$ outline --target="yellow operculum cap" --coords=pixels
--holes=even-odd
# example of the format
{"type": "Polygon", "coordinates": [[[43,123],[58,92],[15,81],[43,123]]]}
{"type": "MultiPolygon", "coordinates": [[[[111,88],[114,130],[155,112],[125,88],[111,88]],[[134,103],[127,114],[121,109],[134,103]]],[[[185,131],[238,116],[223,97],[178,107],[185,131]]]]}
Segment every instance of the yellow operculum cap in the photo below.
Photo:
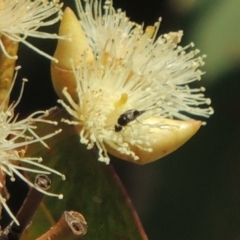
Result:
{"type": "Polygon", "coordinates": [[[60,25],[59,32],[59,36],[69,36],[68,40],[59,39],[58,44],[56,50],[54,54],[54,58],[58,59],[58,64],[52,61],[51,66],[51,72],[54,89],[60,98],[64,97],[62,93],[63,88],[67,87],[68,91],[74,100],[77,101],[76,88],[76,81],[73,72],[73,67],[78,67],[82,62],[91,64],[94,58],[86,37],[80,23],[71,9],[67,7],[64,12],[62,20],[60,25]]]}
{"type": "MultiPolygon", "coordinates": [[[[5,55],[3,51],[0,54],[0,104],[2,104],[4,100],[7,109],[8,105],[8,100],[5,99],[9,97],[9,92],[12,85],[12,81],[15,69],[15,65],[16,59],[7,57],[6,54],[5,55]]],[[[4,47],[4,50],[10,55],[14,56],[17,54],[18,48],[18,43],[11,40],[5,36],[4,35],[0,35],[1,41],[4,47]]]]}
{"type": "Polygon", "coordinates": [[[157,125],[155,127],[151,127],[149,132],[145,134],[147,134],[150,140],[147,147],[151,148],[150,152],[142,149],[130,144],[130,148],[139,158],[138,160],[134,160],[132,156],[130,155],[123,154],[107,145],[106,146],[107,151],[113,155],[124,160],[136,163],[141,165],[149,163],[157,160],[167,155],[176,150],[188,141],[199,129],[202,123],[201,121],[192,120],[184,121],[160,118],[156,118],[152,117],[153,118],[146,119],[142,124],[157,125]],[[161,128],[157,127],[160,124],[167,127],[161,128]]]}

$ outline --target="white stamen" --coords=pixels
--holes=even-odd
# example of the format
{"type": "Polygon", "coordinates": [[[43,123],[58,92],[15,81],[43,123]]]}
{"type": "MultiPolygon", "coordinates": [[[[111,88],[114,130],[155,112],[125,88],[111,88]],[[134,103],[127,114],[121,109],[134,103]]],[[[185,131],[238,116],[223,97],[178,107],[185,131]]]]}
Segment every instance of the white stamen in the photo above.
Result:
{"type": "MultiPolygon", "coordinates": [[[[61,36],[61,37],[56,34],[54,34],[38,31],[38,28],[55,24],[57,22],[62,18],[62,12],[61,8],[63,4],[59,4],[59,3],[53,0],[45,0],[47,1],[37,0],[33,1],[29,0],[12,0],[10,1],[1,1],[0,6],[0,33],[15,42],[21,42],[33,50],[53,61],[58,62],[58,60],[29,43],[26,39],[28,36],[33,37],[47,39],[45,38],[58,39],[68,39],[68,36],[61,36]]],[[[5,55],[9,58],[13,59],[17,59],[17,56],[13,56],[9,55],[0,38],[0,47],[5,55]]]]}
{"type": "Polygon", "coordinates": [[[160,128],[170,130],[177,127],[173,125],[155,124],[141,124],[146,119],[152,117],[187,120],[195,116],[208,117],[213,113],[213,109],[209,106],[210,100],[203,95],[204,88],[191,88],[190,84],[201,79],[203,73],[198,68],[204,65],[203,57],[196,57],[200,50],[191,50],[194,46],[193,42],[184,47],[178,46],[184,32],[171,32],[157,37],[161,19],[146,33],[142,25],[129,21],[125,13],[120,10],[115,10],[112,5],[112,1],[105,1],[103,8],[97,0],[86,0],[84,7],[81,0],[75,0],[82,27],[95,58],[91,66],[83,56],[83,61],[77,67],[73,67],[73,71],[77,84],[78,101],[75,102],[65,87],[62,93],[67,101],[60,100],[58,101],[73,118],[73,120],[63,119],[66,123],[79,126],[80,143],[86,144],[88,149],[96,145],[99,151],[99,160],[109,164],[109,159],[105,145],[106,144],[123,154],[131,156],[136,160],[140,159],[131,149],[131,145],[148,152],[152,151],[150,142],[154,141],[149,136],[152,128],[160,128]],[[130,109],[135,109],[144,113],[123,125],[120,131],[115,131],[115,127],[118,123],[119,116],[130,109]]]}
{"type": "MultiPolygon", "coordinates": [[[[38,111],[32,114],[26,118],[19,121],[17,121],[18,115],[14,116],[14,112],[21,99],[23,94],[24,86],[27,80],[23,79],[22,85],[21,87],[19,96],[16,102],[11,103],[7,109],[5,109],[6,103],[15,82],[17,76],[17,72],[20,68],[16,66],[16,72],[9,90],[4,99],[0,105],[0,171],[4,174],[9,176],[11,181],[15,181],[14,173],[18,176],[30,186],[35,188],[39,191],[47,195],[57,197],[61,199],[63,194],[57,194],[48,192],[38,188],[25,177],[20,171],[25,171],[33,173],[44,174],[55,174],[61,176],[63,180],[65,180],[65,176],[59,172],[49,167],[45,166],[41,164],[42,158],[30,157],[24,157],[25,153],[25,149],[28,145],[33,143],[40,142],[44,146],[49,148],[47,144],[44,141],[60,133],[61,129],[55,131],[55,132],[42,136],[40,136],[33,130],[37,128],[35,124],[41,122],[41,123],[57,125],[57,122],[43,119],[42,117],[49,115],[49,111],[38,111]],[[19,166],[19,164],[26,164],[35,168],[32,168],[23,166],[19,166]]],[[[16,224],[20,224],[18,222],[9,209],[6,204],[4,199],[0,194],[0,201],[4,207],[16,224]]]]}

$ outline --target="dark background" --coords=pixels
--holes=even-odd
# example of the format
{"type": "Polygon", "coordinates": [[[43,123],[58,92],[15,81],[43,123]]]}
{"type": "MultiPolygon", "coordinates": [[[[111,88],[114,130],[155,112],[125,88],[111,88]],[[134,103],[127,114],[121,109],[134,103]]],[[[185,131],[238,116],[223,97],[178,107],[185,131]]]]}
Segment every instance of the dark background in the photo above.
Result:
{"type": "MultiPolygon", "coordinates": [[[[227,25],[227,19],[232,15],[231,11],[221,15],[221,20],[226,21],[226,25],[222,27],[222,35],[215,37],[204,30],[208,25],[218,21],[216,11],[221,8],[224,1],[170,0],[115,0],[113,5],[126,11],[131,20],[148,25],[153,24],[160,15],[163,19],[159,34],[171,31],[184,30],[184,37],[181,44],[185,45],[192,41],[196,42],[197,48],[203,45],[201,52],[207,54],[206,65],[206,74],[200,84],[207,87],[206,95],[212,99],[212,103],[215,113],[192,139],[185,145],[177,151],[161,160],[145,166],[139,166],[126,162],[113,159],[112,163],[123,182],[137,211],[150,240],[234,240],[240,239],[240,132],[239,123],[240,97],[239,90],[240,84],[239,79],[240,75],[239,66],[240,61],[239,46],[240,40],[238,33],[231,30],[238,22],[227,25]],[[225,46],[226,54],[222,54],[221,65],[217,60],[214,66],[214,59],[222,50],[225,46]],[[237,38],[238,45],[233,45],[228,39],[237,38]],[[222,44],[217,50],[211,51],[220,43],[222,44]],[[203,41],[199,41],[198,34],[202,36],[203,41]],[[208,60],[212,64],[208,67],[208,60]],[[199,23],[203,23],[201,29],[199,23]]],[[[57,97],[51,85],[50,72],[50,61],[21,45],[20,48],[18,64],[22,66],[18,76],[18,82],[13,90],[12,99],[19,94],[20,79],[24,77],[29,79],[22,99],[16,112],[21,112],[21,117],[40,109],[46,109],[56,105],[57,97]]],[[[41,49],[53,54],[56,44],[55,40],[41,40],[28,38],[30,42],[41,49]]],[[[73,0],[66,0],[64,4],[74,7],[73,0]]],[[[58,27],[56,24],[52,29],[48,30],[57,32],[58,27]]],[[[212,32],[221,27],[213,24],[212,32]]],[[[232,5],[234,0],[227,2],[232,5]]]]}

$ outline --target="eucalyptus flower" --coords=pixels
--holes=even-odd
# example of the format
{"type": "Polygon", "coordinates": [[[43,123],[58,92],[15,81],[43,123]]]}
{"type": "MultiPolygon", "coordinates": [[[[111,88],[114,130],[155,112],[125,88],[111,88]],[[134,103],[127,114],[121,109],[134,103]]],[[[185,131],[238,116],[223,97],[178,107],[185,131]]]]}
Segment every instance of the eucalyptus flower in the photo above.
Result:
{"type": "MultiPolygon", "coordinates": [[[[26,39],[27,37],[46,38],[60,38],[55,34],[39,31],[37,28],[51,25],[55,23],[61,19],[62,15],[62,9],[61,11],[62,4],[60,4],[58,0],[18,0],[0,0],[0,36],[4,36],[15,42],[21,42],[30,48],[42,55],[52,60],[57,61],[56,59],[37,48],[30,43],[26,39]]],[[[6,50],[2,40],[0,40],[0,47],[4,54],[8,57],[13,59],[17,59],[16,55],[14,56],[10,55],[6,50]]]]}
{"type": "MultiPolygon", "coordinates": [[[[41,164],[42,158],[40,157],[29,157],[25,155],[28,145],[38,142],[49,149],[48,145],[43,141],[50,138],[61,132],[61,129],[49,134],[42,136],[37,135],[34,130],[37,128],[35,124],[40,122],[44,123],[57,125],[57,122],[44,119],[48,114],[48,111],[38,111],[21,120],[18,120],[18,115],[13,114],[15,109],[21,99],[23,93],[24,85],[27,80],[23,79],[22,87],[17,101],[10,104],[6,110],[5,107],[5,101],[7,101],[15,81],[17,74],[16,72],[15,74],[12,85],[5,99],[0,106],[0,166],[1,174],[4,176],[8,175],[11,181],[15,181],[15,175],[24,181],[30,186],[47,195],[62,198],[62,194],[51,193],[37,187],[27,178],[26,178],[22,172],[26,172],[40,174],[49,174],[53,173],[61,176],[63,180],[66,179],[64,175],[57,171],[41,164]]],[[[18,223],[17,219],[12,214],[6,203],[6,199],[0,194],[0,202],[15,222],[18,223]]],[[[0,181],[0,189],[3,189],[5,183],[0,181]]],[[[20,68],[16,68],[17,71],[20,68]]]]}
{"type": "Polygon", "coordinates": [[[204,96],[205,87],[192,88],[191,83],[199,81],[204,73],[199,68],[204,65],[204,56],[198,56],[200,50],[191,50],[195,46],[191,43],[185,47],[179,46],[183,33],[182,31],[172,32],[158,36],[161,19],[152,26],[145,27],[130,21],[122,10],[115,10],[112,5],[112,1],[105,1],[104,8],[98,0],[86,1],[75,0],[80,20],[79,23],[70,8],[66,8],[59,31],[59,36],[69,34],[72,41],[58,41],[58,45],[54,56],[60,60],[58,64],[52,62],[52,74],[53,84],[58,95],[62,98],[59,102],[73,118],[71,119],[63,119],[66,123],[75,125],[80,137],[80,142],[86,145],[89,150],[97,145],[99,153],[99,160],[109,164],[108,152],[120,158],[137,163],[142,164],[154,161],[170,153],[182,145],[197,132],[201,125],[206,123],[194,118],[208,118],[213,112],[210,99],[204,96]]]}

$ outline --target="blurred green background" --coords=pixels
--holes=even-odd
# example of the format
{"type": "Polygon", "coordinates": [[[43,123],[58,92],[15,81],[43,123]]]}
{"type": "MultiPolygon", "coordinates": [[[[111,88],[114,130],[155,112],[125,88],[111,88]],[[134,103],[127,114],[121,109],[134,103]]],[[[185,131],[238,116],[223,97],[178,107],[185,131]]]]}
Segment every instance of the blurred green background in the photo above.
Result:
{"type": "MultiPolygon", "coordinates": [[[[113,158],[112,163],[126,188],[137,211],[150,240],[236,240],[240,238],[240,90],[240,0],[215,0],[211,1],[203,0],[114,0],[114,6],[126,10],[128,16],[134,21],[151,25],[161,16],[163,20],[160,29],[160,34],[171,31],[184,30],[184,35],[181,45],[185,45],[192,41],[207,57],[204,68],[205,74],[199,84],[206,87],[206,96],[211,98],[215,113],[192,139],[180,149],[161,160],[145,166],[139,166],[113,158]]],[[[21,45],[18,64],[22,66],[17,79],[25,77],[29,79],[21,102],[17,110],[23,116],[39,109],[46,109],[56,105],[57,97],[53,90],[50,78],[49,61],[21,45]]],[[[57,41],[28,39],[35,45],[45,51],[53,54],[57,41]]],[[[13,96],[18,96],[21,81],[19,80],[14,89],[13,96]]],[[[65,5],[74,8],[74,0],[65,0],[65,5]]],[[[57,31],[58,27],[56,24],[51,30],[57,31]]]]}

